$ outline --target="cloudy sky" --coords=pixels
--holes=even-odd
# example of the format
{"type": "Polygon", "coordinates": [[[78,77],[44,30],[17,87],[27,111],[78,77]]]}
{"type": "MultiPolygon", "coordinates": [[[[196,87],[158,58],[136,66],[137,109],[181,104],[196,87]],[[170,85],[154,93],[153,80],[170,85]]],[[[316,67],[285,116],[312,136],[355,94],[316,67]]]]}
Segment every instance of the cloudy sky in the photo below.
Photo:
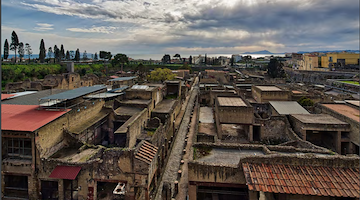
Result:
{"type": "Polygon", "coordinates": [[[78,47],[81,51],[94,52],[105,50],[113,53],[138,54],[150,54],[177,53],[184,54],[239,53],[250,51],[268,50],[272,52],[287,52],[348,49],[359,50],[359,0],[118,0],[114,1],[108,0],[2,0],[1,13],[2,17],[1,35],[2,45],[5,39],[11,39],[11,33],[14,29],[22,42],[31,44],[36,55],[42,38],[46,47],[64,44],[65,50],[74,50],[78,47]]]}

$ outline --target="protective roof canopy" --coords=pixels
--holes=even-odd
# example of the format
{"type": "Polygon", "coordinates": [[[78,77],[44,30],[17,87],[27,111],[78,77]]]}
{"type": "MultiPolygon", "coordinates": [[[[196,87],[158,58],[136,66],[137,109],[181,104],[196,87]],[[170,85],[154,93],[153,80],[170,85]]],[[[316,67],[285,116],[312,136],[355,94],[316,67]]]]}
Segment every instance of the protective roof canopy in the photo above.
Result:
{"type": "Polygon", "coordinates": [[[23,105],[1,104],[1,130],[24,131],[28,131],[32,132],[38,129],[59,117],[70,111],[69,109],[64,111],[58,111],[36,110],[40,106],[32,105],[23,105]]]}
{"type": "Polygon", "coordinates": [[[49,177],[51,178],[66,179],[70,180],[74,180],[80,171],[81,169],[81,167],[73,166],[56,166],[56,167],[52,172],[49,177]]]}
{"type": "Polygon", "coordinates": [[[310,114],[307,110],[302,107],[298,102],[294,101],[269,101],[270,104],[276,111],[278,113],[281,115],[298,114],[310,114]]]}
{"type": "Polygon", "coordinates": [[[75,89],[64,92],[58,94],[52,95],[45,97],[39,99],[41,100],[68,100],[77,98],[91,93],[99,91],[105,89],[107,89],[107,87],[103,85],[93,85],[95,86],[77,88],[75,89]]]}
{"type": "Polygon", "coordinates": [[[132,77],[121,77],[113,79],[107,80],[110,81],[122,81],[131,80],[137,78],[134,76],[132,77]]]}

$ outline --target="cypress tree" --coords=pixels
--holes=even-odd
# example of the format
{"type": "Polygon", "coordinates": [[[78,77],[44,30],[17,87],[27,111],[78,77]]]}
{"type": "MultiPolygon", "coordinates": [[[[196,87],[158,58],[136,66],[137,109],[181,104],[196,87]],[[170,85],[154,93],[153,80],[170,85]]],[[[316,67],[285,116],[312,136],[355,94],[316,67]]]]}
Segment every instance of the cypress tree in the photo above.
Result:
{"type": "Polygon", "coordinates": [[[41,41],[40,46],[39,51],[40,49],[39,54],[39,58],[41,63],[43,63],[45,59],[46,55],[46,51],[44,41],[42,38],[41,41]]]}
{"type": "Polygon", "coordinates": [[[4,45],[4,59],[7,59],[9,55],[9,45],[7,40],[6,38],[4,45]]]}

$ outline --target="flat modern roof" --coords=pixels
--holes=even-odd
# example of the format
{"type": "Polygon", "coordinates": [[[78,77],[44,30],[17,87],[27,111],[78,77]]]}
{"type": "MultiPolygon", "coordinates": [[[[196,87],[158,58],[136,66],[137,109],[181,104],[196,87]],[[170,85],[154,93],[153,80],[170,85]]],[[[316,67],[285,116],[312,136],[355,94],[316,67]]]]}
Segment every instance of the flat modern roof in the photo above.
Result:
{"type": "Polygon", "coordinates": [[[307,110],[302,107],[298,102],[294,101],[269,101],[270,105],[275,109],[277,113],[281,115],[298,114],[310,114],[307,110]]]}
{"type": "Polygon", "coordinates": [[[346,103],[359,107],[360,107],[360,101],[358,100],[345,100],[346,103]]]}
{"type": "Polygon", "coordinates": [[[223,164],[228,165],[238,165],[241,158],[252,155],[264,155],[264,152],[260,150],[239,149],[232,149],[218,148],[214,148],[210,151],[209,155],[197,159],[197,161],[206,163],[207,164],[215,164],[219,165],[223,164]]]}
{"type": "Polygon", "coordinates": [[[275,86],[254,86],[256,87],[262,91],[283,91],[281,89],[275,86]]]}
{"type": "Polygon", "coordinates": [[[63,111],[58,111],[38,110],[39,106],[33,105],[21,105],[1,104],[1,130],[22,131],[27,131],[32,132],[36,130],[67,113],[70,109],[63,111]]]}
{"type": "Polygon", "coordinates": [[[343,104],[321,104],[324,106],[338,113],[354,120],[358,122],[360,122],[359,115],[359,110],[350,106],[343,104]]]}
{"type": "Polygon", "coordinates": [[[155,106],[155,109],[151,112],[158,113],[169,113],[173,107],[174,105],[177,101],[178,100],[170,99],[165,99],[163,100],[155,106]]]}
{"type": "Polygon", "coordinates": [[[15,96],[15,94],[1,94],[1,100],[4,100],[9,98],[15,96]]]}
{"type": "Polygon", "coordinates": [[[84,98],[99,99],[109,98],[119,96],[125,94],[123,93],[115,93],[103,92],[105,93],[94,94],[85,96],[84,98]]]}
{"type": "Polygon", "coordinates": [[[131,76],[133,77],[121,77],[113,79],[107,80],[110,81],[122,81],[131,80],[137,78],[136,76],[131,76]]]}
{"type": "MultiPolygon", "coordinates": [[[[26,95],[14,96],[14,98],[7,99],[7,100],[1,103],[5,104],[9,104],[28,105],[39,105],[39,99],[47,96],[61,93],[66,91],[68,90],[60,89],[47,89],[49,90],[44,90],[33,93],[28,94],[26,95]]],[[[47,101],[45,105],[49,105],[47,101]]],[[[55,101],[58,103],[59,103],[59,101],[55,101]]]]}
{"type": "Polygon", "coordinates": [[[218,101],[220,106],[227,106],[238,107],[242,107],[247,106],[245,102],[239,97],[217,97],[218,101]]]}
{"type": "Polygon", "coordinates": [[[133,99],[129,100],[124,100],[119,103],[126,104],[134,104],[149,105],[151,102],[151,100],[136,99],[133,99]]]}
{"type": "Polygon", "coordinates": [[[68,91],[53,95],[52,95],[45,97],[39,99],[43,100],[69,100],[77,98],[88,94],[102,90],[108,88],[104,85],[93,85],[95,86],[77,88],[72,90],[68,90],[68,91]]]}
{"type": "Polygon", "coordinates": [[[290,116],[292,116],[301,122],[305,124],[318,124],[335,125],[345,125],[349,124],[327,114],[294,114],[290,116]]]}
{"type": "Polygon", "coordinates": [[[133,107],[121,106],[115,110],[115,112],[117,115],[121,115],[130,116],[134,115],[142,111],[143,109],[133,107]]]}

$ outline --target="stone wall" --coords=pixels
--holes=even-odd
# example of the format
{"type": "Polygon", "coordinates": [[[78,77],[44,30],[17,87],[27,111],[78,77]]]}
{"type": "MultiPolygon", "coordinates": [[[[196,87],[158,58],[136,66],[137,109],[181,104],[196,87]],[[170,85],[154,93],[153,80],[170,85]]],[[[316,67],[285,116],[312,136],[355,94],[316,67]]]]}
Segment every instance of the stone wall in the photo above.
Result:
{"type": "Polygon", "coordinates": [[[350,132],[349,137],[351,142],[355,143],[356,145],[360,146],[360,126],[359,122],[356,121],[352,119],[334,111],[320,104],[317,104],[315,107],[315,112],[317,113],[321,113],[328,114],[340,120],[349,124],[350,124],[350,132]]]}
{"type": "Polygon", "coordinates": [[[90,118],[100,112],[105,102],[106,101],[98,101],[90,102],[86,101],[78,107],[73,109],[59,118],[55,120],[41,128],[37,131],[35,139],[37,148],[40,153],[40,157],[48,157],[50,156],[66,145],[64,140],[64,130],[70,128],[75,127],[84,123],[90,118]]]}

